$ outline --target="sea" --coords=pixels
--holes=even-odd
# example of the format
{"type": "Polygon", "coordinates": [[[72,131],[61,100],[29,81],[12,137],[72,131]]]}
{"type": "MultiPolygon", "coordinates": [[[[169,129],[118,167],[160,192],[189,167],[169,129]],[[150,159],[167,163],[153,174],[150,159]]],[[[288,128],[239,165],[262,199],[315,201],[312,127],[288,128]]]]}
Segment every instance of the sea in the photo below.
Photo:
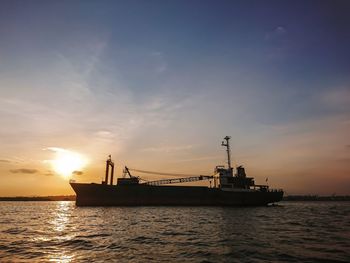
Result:
{"type": "Polygon", "coordinates": [[[0,202],[0,262],[350,262],[350,202],[281,202],[277,205],[266,207],[76,207],[73,201],[50,201],[48,202],[0,202]]]}

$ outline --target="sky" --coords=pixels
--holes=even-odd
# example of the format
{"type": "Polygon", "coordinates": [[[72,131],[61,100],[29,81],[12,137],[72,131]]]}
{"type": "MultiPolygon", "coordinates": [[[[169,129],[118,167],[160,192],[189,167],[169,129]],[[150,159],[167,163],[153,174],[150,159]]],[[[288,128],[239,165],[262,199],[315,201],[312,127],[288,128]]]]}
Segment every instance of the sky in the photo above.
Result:
{"type": "MultiPolygon", "coordinates": [[[[350,194],[350,32],[349,1],[105,1],[10,1],[2,0],[0,7],[0,196],[47,195],[74,194],[67,181],[72,179],[82,182],[102,182],[106,157],[111,154],[116,166],[117,176],[121,176],[123,166],[145,170],[192,174],[212,174],[216,165],[225,164],[226,156],[220,141],[227,135],[231,136],[232,164],[245,166],[247,174],[261,184],[267,179],[271,188],[283,188],[286,194],[350,194]],[[70,153],[81,161],[70,176],[63,176],[57,167],[60,154],[70,153]]],[[[160,179],[159,175],[141,175],[147,179],[160,179]]]]}

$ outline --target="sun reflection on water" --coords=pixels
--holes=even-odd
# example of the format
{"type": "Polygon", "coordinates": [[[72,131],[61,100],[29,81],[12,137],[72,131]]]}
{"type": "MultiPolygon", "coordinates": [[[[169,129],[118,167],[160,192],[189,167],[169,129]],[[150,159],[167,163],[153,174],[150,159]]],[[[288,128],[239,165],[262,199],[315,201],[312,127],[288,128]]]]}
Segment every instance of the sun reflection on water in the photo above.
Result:
{"type": "Polygon", "coordinates": [[[53,262],[66,263],[72,262],[74,258],[74,255],[69,255],[62,254],[58,255],[54,256],[55,255],[50,256],[49,262],[53,262]]]}
{"type": "Polygon", "coordinates": [[[70,209],[70,203],[65,201],[61,201],[57,203],[57,207],[55,211],[54,212],[53,219],[51,222],[54,227],[54,230],[57,232],[63,232],[69,222],[70,209]]]}
{"type": "MultiPolygon", "coordinates": [[[[52,219],[49,225],[52,225],[54,234],[56,240],[59,240],[63,242],[71,240],[75,238],[75,235],[67,234],[72,232],[67,230],[70,226],[70,222],[73,208],[71,202],[63,201],[59,201],[61,202],[57,202],[57,206],[52,215],[52,219]]],[[[74,260],[74,253],[69,252],[68,250],[62,247],[56,247],[53,253],[50,253],[48,261],[53,262],[57,262],[66,263],[70,262],[74,260]]]]}

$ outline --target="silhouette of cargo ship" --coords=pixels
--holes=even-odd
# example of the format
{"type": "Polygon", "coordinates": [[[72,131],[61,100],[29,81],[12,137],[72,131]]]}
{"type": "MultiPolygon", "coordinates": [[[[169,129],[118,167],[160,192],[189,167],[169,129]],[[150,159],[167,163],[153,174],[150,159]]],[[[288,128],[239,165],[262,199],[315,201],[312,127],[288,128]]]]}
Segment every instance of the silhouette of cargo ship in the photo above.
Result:
{"type": "Polygon", "coordinates": [[[236,173],[231,165],[230,154],[229,136],[226,136],[221,145],[226,147],[227,155],[227,167],[223,166],[216,166],[215,171],[213,176],[203,175],[143,182],[141,178],[137,176],[133,176],[130,171],[158,174],[169,175],[171,174],[131,169],[125,167],[123,177],[117,179],[117,185],[113,184],[114,168],[114,164],[110,155],[106,162],[106,168],[105,179],[101,184],[91,183],[78,183],[72,180],[70,184],[76,194],[76,205],[79,206],[262,206],[281,201],[283,197],[283,190],[270,189],[268,185],[256,185],[253,178],[247,177],[243,166],[236,167],[236,173]],[[196,186],[188,186],[170,185],[190,182],[201,181],[209,179],[210,187],[196,186]]]}

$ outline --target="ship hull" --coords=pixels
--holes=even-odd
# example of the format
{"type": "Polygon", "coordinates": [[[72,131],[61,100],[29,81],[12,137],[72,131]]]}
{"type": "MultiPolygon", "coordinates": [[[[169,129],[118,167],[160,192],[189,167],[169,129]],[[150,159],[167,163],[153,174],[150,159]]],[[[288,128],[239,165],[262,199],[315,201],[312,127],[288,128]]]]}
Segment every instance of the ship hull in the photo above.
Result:
{"type": "Polygon", "coordinates": [[[214,188],[191,186],[161,186],[139,185],[127,185],[123,186],[99,184],[77,183],[69,183],[76,194],[76,205],[79,206],[262,206],[281,201],[283,196],[283,191],[261,191],[257,190],[243,191],[224,191],[218,188],[214,188]]]}

